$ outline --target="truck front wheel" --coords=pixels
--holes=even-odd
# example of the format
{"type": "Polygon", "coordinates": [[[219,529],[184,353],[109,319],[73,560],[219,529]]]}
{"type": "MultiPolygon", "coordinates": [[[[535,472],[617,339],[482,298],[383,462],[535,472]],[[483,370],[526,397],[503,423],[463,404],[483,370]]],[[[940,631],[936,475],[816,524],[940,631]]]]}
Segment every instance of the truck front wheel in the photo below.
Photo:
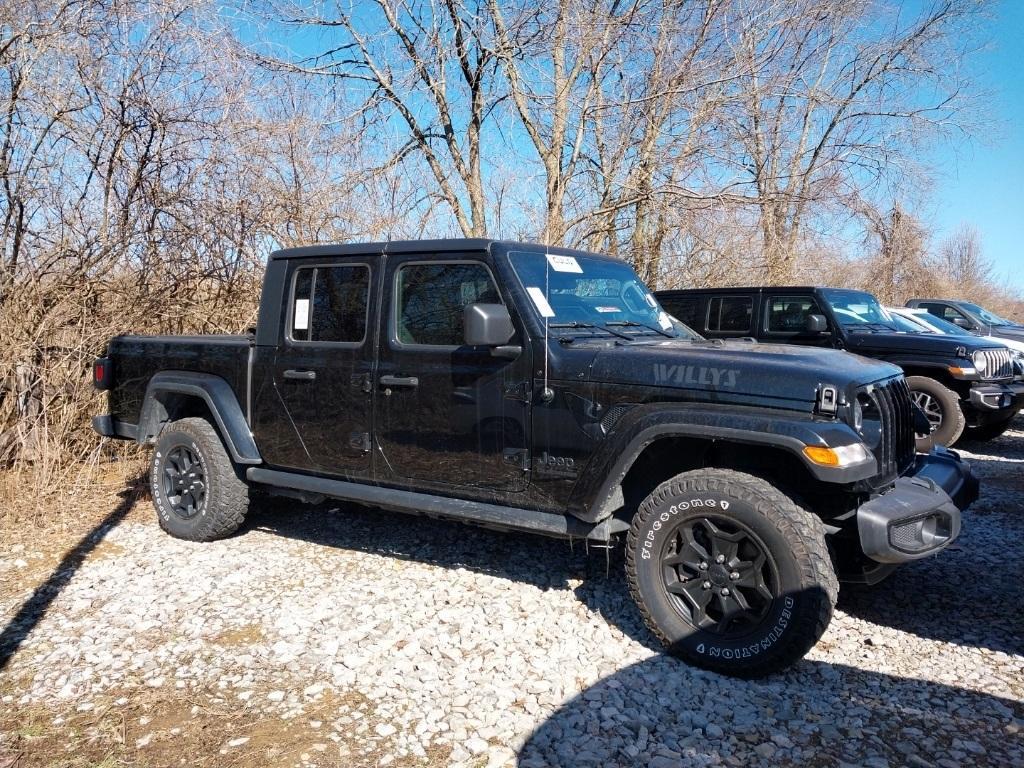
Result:
{"type": "Polygon", "coordinates": [[[248,508],[248,487],[236,472],[230,457],[214,427],[203,418],[189,417],[170,423],[160,434],[153,453],[150,475],[151,494],[161,527],[174,537],[193,541],[210,541],[230,535],[242,524],[248,508]]]}
{"type": "Polygon", "coordinates": [[[639,506],[628,535],[626,566],[629,589],[650,629],[672,653],[697,666],[737,677],[759,677],[785,667],[801,658],[818,641],[830,621],[839,589],[820,520],[762,479],[731,470],[707,469],[683,473],[658,486],[639,506]]]}
{"type": "Polygon", "coordinates": [[[931,426],[931,432],[927,435],[917,435],[916,445],[918,452],[928,452],[934,445],[951,446],[956,443],[963,433],[966,423],[958,395],[935,379],[923,376],[908,376],[906,380],[912,399],[924,412],[931,426]]]}

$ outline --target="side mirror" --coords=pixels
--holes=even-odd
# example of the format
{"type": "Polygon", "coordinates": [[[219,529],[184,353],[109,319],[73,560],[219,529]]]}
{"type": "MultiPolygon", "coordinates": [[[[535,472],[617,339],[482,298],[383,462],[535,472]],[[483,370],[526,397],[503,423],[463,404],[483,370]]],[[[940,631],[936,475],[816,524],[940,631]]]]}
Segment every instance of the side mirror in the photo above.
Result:
{"type": "Polygon", "coordinates": [[[464,310],[464,337],[466,345],[475,346],[499,347],[508,343],[515,332],[508,310],[503,304],[477,303],[466,306],[464,310]]]}
{"type": "Polygon", "coordinates": [[[966,317],[958,316],[953,318],[952,322],[956,325],[962,328],[969,330],[973,329],[973,325],[966,317]]]}
{"type": "Polygon", "coordinates": [[[809,314],[806,319],[806,325],[805,330],[810,333],[823,333],[827,331],[827,321],[824,315],[816,314],[809,314]]]}

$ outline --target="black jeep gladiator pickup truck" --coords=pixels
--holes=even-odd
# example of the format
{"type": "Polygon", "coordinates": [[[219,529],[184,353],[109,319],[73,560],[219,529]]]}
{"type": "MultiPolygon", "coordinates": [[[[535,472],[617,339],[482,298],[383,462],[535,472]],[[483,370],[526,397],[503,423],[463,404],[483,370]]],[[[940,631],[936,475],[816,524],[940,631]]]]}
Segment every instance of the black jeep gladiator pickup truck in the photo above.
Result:
{"type": "Polygon", "coordinates": [[[750,337],[762,342],[836,348],[898,365],[903,371],[915,402],[928,416],[929,428],[918,435],[918,450],[927,451],[931,445],[953,446],[962,435],[972,439],[987,440],[1002,434],[1024,404],[1024,384],[1017,382],[1012,352],[1001,343],[983,338],[898,332],[895,322],[872,294],[857,290],[803,286],[790,287],[727,288],[658,291],[656,295],[667,312],[705,336],[716,338],[750,337]]]}
{"type": "Polygon", "coordinates": [[[829,624],[840,577],[873,583],[902,563],[939,552],[958,536],[961,511],[978,496],[978,481],[952,451],[915,454],[913,405],[901,372],[894,366],[830,350],[711,340],[679,332],[628,264],[591,253],[488,240],[448,240],[306,247],[275,252],[269,259],[255,334],[246,337],[115,337],[93,367],[96,386],[108,392],[109,413],[93,419],[98,433],[155,445],[149,479],[159,522],[171,535],[193,540],[222,538],[240,527],[252,489],[315,501],[329,496],[366,505],[610,545],[625,537],[627,584],[647,624],[672,652],[702,667],[740,676],[763,675],[801,658],[829,624]]]}

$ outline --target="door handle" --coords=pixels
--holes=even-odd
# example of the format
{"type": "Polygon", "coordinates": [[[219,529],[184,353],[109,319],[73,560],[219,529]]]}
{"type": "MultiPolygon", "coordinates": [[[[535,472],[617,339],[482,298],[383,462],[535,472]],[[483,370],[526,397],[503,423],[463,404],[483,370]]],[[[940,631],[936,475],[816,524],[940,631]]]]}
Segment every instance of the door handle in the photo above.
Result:
{"type": "Polygon", "coordinates": [[[381,376],[379,381],[382,386],[395,387],[417,387],[419,382],[417,377],[409,377],[386,375],[381,376]]]}
{"type": "Polygon", "coordinates": [[[316,379],[316,372],[312,370],[301,370],[289,369],[284,371],[283,375],[285,379],[304,381],[312,381],[316,379]]]}

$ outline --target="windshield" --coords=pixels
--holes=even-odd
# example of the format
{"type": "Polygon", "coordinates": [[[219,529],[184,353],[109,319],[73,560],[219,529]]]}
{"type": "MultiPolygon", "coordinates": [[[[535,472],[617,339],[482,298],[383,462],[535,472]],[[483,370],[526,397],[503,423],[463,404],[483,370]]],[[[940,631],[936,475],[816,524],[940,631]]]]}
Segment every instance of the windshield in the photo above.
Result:
{"type": "Polygon", "coordinates": [[[979,317],[985,323],[989,325],[1015,325],[1012,321],[1001,317],[977,305],[965,302],[962,306],[979,317]]]}
{"type": "Polygon", "coordinates": [[[860,291],[837,289],[823,289],[822,293],[828,302],[838,322],[849,330],[873,330],[892,331],[897,330],[891,317],[872,294],[860,291]]]}
{"type": "Polygon", "coordinates": [[[511,251],[509,255],[513,268],[540,316],[548,319],[549,327],[584,329],[606,332],[612,335],[658,335],[679,338],[680,334],[652,294],[629,266],[622,262],[576,254],[572,256],[531,251],[511,251]]]}

